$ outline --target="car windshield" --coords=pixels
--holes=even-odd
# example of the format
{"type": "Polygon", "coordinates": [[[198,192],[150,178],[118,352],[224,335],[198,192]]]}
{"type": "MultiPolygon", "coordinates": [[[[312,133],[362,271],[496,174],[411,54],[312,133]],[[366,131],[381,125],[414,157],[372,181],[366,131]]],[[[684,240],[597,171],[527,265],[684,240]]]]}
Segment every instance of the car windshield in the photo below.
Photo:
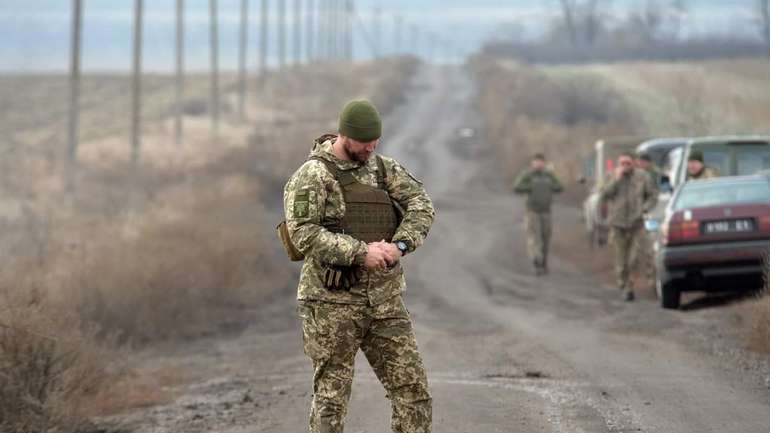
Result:
{"type": "Polygon", "coordinates": [[[685,184],[678,196],[674,205],[674,210],[689,209],[703,207],[749,203],[770,203],[770,179],[758,179],[753,181],[731,182],[693,181],[685,184]]]}
{"type": "Polygon", "coordinates": [[[743,150],[738,153],[737,158],[737,175],[751,175],[761,171],[770,169],[770,149],[766,147],[765,148],[752,150],[743,150]]]}

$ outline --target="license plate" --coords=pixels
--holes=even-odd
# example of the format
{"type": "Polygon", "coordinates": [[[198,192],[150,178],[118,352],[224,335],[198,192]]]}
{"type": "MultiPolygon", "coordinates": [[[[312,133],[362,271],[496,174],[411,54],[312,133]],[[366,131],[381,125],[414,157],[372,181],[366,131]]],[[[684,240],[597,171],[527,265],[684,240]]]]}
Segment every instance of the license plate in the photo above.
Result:
{"type": "Polygon", "coordinates": [[[738,233],[751,232],[755,230],[754,220],[750,219],[739,219],[735,220],[718,221],[708,222],[703,224],[703,230],[704,234],[738,233]]]}

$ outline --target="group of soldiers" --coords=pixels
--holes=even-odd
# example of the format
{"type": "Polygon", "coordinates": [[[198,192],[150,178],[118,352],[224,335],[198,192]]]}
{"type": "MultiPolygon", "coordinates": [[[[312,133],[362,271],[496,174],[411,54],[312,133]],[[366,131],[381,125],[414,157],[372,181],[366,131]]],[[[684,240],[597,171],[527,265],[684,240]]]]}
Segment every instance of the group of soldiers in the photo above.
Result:
{"type": "MultiPolygon", "coordinates": [[[[640,267],[648,281],[654,280],[655,274],[652,241],[644,226],[644,217],[657,205],[661,175],[648,153],[633,154],[627,151],[619,156],[610,179],[603,186],[600,192],[600,202],[607,204],[608,212],[607,222],[610,230],[610,242],[613,246],[617,286],[623,293],[623,299],[629,303],[636,298],[631,276],[636,267],[640,267]]],[[[526,196],[525,228],[528,254],[538,276],[548,273],[548,252],[552,233],[551,210],[554,194],[562,191],[563,187],[553,171],[547,168],[545,156],[539,152],[532,159],[529,167],[516,178],[513,185],[514,192],[526,196]]],[[[718,176],[717,171],[705,165],[703,152],[694,149],[687,159],[687,180],[705,179],[718,176]]]]}
{"type": "MultiPolygon", "coordinates": [[[[422,245],[433,223],[435,210],[423,184],[395,160],[375,153],[382,131],[380,115],[372,104],[364,99],[347,103],[338,117],[338,133],[322,135],[315,140],[306,162],[291,176],[283,191],[285,220],[277,229],[291,260],[304,260],[297,289],[298,315],[301,322],[304,351],[313,364],[313,394],[309,420],[310,433],[343,433],[351,391],[356,353],[362,351],[385,389],[392,406],[391,428],[394,433],[430,433],[432,428],[432,403],[426,373],[413,330],[411,319],[402,297],[406,285],[400,261],[404,255],[411,254],[422,245]]],[[[625,154],[620,157],[612,178],[602,190],[602,198],[610,204],[610,222],[615,249],[619,285],[628,301],[634,297],[629,277],[633,254],[643,238],[643,215],[653,208],[657,199],[658,174],[647,157],[625,154]]],[[[553,197],[564,189],[541,153],[532,158],[529,168],[516,179],[513,190],[526,196],[526,223],[528,251],[537,275],[547,274],[553,197]]],[[[695,154],[688,168],[693,178],[712,176],[714,172],[703,166],[703,156],[695,154]]]]}

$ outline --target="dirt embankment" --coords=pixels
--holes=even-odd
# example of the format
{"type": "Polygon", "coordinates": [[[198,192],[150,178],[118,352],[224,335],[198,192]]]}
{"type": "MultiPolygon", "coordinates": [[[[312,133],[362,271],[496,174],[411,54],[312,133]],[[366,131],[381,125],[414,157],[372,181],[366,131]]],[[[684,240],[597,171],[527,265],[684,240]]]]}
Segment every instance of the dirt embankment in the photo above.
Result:
{"type": "Polygon", "coordinates": [[[98,85],[84,87],[83,132],[75,194],[64,193],[65,143],[63,108],[48,102],[56,92],[39,89],[61,89],[64,80],[53,77],[0,79],[0,88],[8,95],[0,121],[16,133],[5,149],[0,225],[5,265],[0,278],[0,431],[36,431],[44,424],[64,432],[82,430],[83,417],[162,400],[161,383],[169,374],[160,372],[156,384],[131,379],[130,366],[116,369],[114,351],[156,341],[187,339],[241,328],[244,313],[257,314],[255,307],[267,296],[286,285],[290,271],[270,231],[260,230],[276,218],[281,196],[275,192],[307,154],[312,138],[335,129],[337,112],[344,101],[357,97],[371,97],[384,113],[397,105],[406,81],[417,67],[414,59],[387,59],[376,63],[303,67],[267,77],[262,87],[252,86],[246,122],[235,119],[233,86],[226,80],[219,137],[210,136],[207,101],[201,97],[201,80],[192,80],[185,106],[199,108],[186,113],[184,143],[175,144],[168,79],[153,78],[145,95],[147,106],[139,167],[131,167],[129,141],[122,124],[127,118],[124,105],[129,98],[119,79],[85,78],[98,85]],[[23,113],[33,106],[44,107],[32,114],[34,127],[23,113]],[[21,84],[37,92],[12,92],[21,84]]]}
{"type": "MultiPolygon", "coordinates": [[[[710,134],[747,134],[768,132],[765,120],[770,114],[766,93],[756,90],[770,87],[770,64],[763,60],[752,59],[679,63],[634,62],[603,65],[579,65],[535,66],[493,57],[479,57],[472,64],[481,88],[478,104],[484,119],[487,139],[498,150],[502,173],[509,179],[526,166],[531,154],[543,151],[552,161],[555,171],[565,182],[568,191],[560,198],[563,203],[574,208],[575,218],[571,227],[557,227],[554,248],[557,254],[594,275],[602,275],[605,282],[612,283],[612,263],[608,248],[587,252],[588,246],[579,216],[579,205],[588,191],[575,181],[582,171],[585,158],[589,155],[596,140],[607,136],[694,136],[710,134]]],[[[770,298],[748,299],[727,308],[736,334],[744,346],[760,352],[770,353],[767,325],[770,314],[770,298]]],[[[652,298],[654,292],[649,288],[644,294],[652,298]]]]}

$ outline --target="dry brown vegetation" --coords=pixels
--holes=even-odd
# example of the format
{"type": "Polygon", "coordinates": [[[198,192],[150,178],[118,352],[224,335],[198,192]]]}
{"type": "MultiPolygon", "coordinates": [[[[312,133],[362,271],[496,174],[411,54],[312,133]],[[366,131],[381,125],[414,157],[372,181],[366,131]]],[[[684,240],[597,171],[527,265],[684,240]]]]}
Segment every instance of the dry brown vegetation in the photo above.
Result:
{"type": "MultiPolygon", "coordinates": [[[[281,254],[272,229],[279,218],[282,184],[307,155],[313,138],[334,129],[337,112],[344,102],[355,97],[371,97],[384,113],[394,107],[416,64],[412,59],[391,59],[371,64],[317,66],[268,77],[264,92],[253,91],[247,124],[224,115],[218,142],[210,141],[208,118],[197,115],[185,116],[186,138],[182,147],[175,146],[166,84],[146,93],[151,108],[147,115],[140,166],[135,171],[130,165],[124,106],[128,94],[109,85],[86,91],[83,117],[84,127],[76,194],[66,195],[63,183],[63,111],[48,102],[45,90],[35,96],[7,89],[23,82],[33,88],[59,85],[42,76],[38,84],[14,76],[0,81],[9,102],[0,120],[7,128],[24,117],[15,112],[40,107],[34,122],[24,123],[4,149],[3,196],[0,202],[0,233],[6,268],[12,270],[0,287],[0,360],[0,392],[17,393],[0,395],[0,414],[16,413],[15,419],[0,415],[0,431],[79,431],[81,414],[99,412],[92,400],[97,394],[102,402],[116,398],[109,388],[117,386],[138,405],[165,397],[131,389],[122,381],[107,381],[108,389],[100,387],[108,377],[110,348],[127,343],[134,345],[164,340],[192,338],[242,328],[262,298],[283,289],[291,297],[290,276],[293,271],[281,254]],[[30,412],[20,412],[16,401],[28,402],[30,412]],[[52,388],[40,393],[39,381],[50,381],[52,388]],[[83,401],[92,399],[83,412],[78,409],[83,401]],[[48,360],[56,363],[54,371],[46,367],[48,360]],[[46,380],[43,373],[56,375],[46,380]]],[[[190,101],[206,106],[197,83],[190,92],[190,101]]],[[[113,400],[104,409],[131,406],[113,400]]]]}
{"type": "Polygon", "coordinates": [[[503,173],[510,179],[524,167],[535,152],[544,152],[553,163],[556,171],[572,191],[570,196],[575,200],[574,181],[582,173],[583,157],[589,153],[598,137],[637,134],[641,128],[635,112],[630,109],[624,99],[602,80],[588,76],[577,76],[569,80],[562,80],[552,77],[539,68],[523,64],[497,61],[490,58],[480,58],[475,61],[474,68],[481,82],[479,105],[485,118],[486,138],[497,147],[500,153],[503,173]]]}

